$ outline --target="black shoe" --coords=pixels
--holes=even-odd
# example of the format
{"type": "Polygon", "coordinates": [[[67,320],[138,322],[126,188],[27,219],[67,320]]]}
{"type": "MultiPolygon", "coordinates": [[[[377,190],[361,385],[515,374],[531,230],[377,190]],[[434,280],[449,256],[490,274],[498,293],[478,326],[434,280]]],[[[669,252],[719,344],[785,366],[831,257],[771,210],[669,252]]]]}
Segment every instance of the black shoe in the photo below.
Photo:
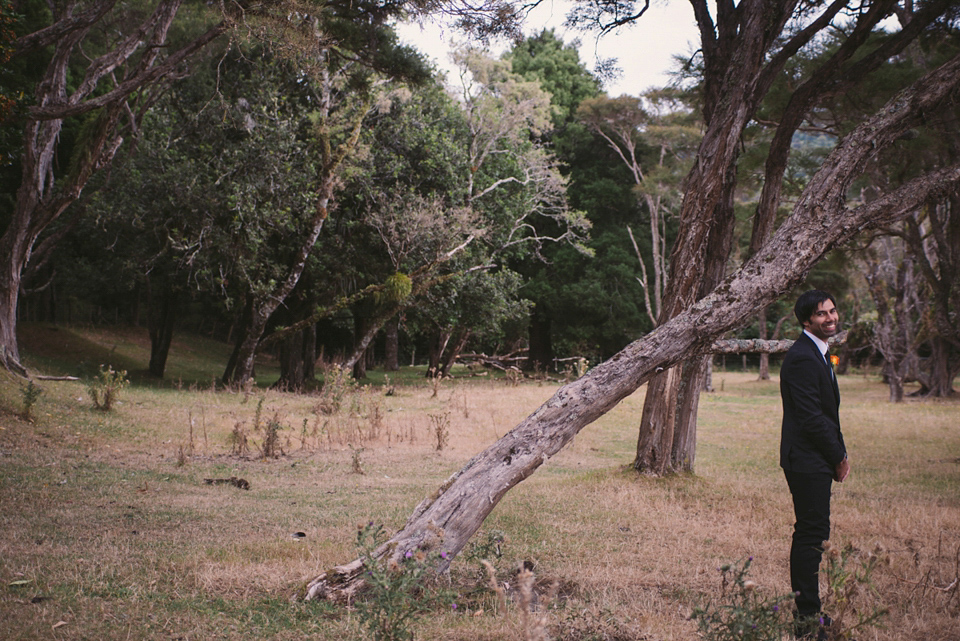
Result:
{"type": "Polygon", "coordinates": [[[828,641],[827,629],[833,621],[827,615],[811,615],[803,618],[798,618],[794,625],[794,635],[797,641],[828,641]]]}

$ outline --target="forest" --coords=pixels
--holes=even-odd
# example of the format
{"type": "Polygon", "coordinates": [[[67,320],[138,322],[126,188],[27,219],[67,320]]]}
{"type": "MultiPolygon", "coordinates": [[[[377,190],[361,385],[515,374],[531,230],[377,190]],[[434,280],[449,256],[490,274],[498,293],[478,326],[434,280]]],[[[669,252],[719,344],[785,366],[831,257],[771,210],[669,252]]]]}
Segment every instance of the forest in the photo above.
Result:
{"type": "MultiPolygon", "coordinates": [[[[77,10],[27,2],[5,5],[7,69],[4,73],[3,212],[5,365],[18,369],[17,322],[133,325],[147,328],[151,339],[150,374],[161,379],[174,333],[193,331],[234,345],[222,382],[241,386],[254,376],[252,356],[267,352],[282,363],[279,386],[295,390],[314,382],[317,358],[336,361],[362,380],[367,367],[426,362],[431,375],[442,377],[461,354],[492,355],[525,371],[556,371],[577,358],[599,364],[676,313],[685,201],[710,126],[712,79],[706,50],[677,64],[673,84],[638,96],[607,96],[597,74],[550,30],[523,38],[509,21],[450,5],[478,38],[502,31],[514,37],[506,53],[495,59],[479,44],[455,52],[459,78],[440,77],[415,50],[399,45],[391,25],[425,8],[349,3],[294,21],[275,8],[250,15],[251,23],[198,6],[116,7],[102,2],[82,27],[68,24],[77,10]],[[178,55],[145,54],[137,22],[178,55]],[[73,29],[70,40],[54,39],[61,29],[73,29]]],[[[916,6],[909,31],[875,27],[886,16],[907,22],[896,3],[832,7],[802,32],[817,10],[798,7],[776,39],[803,38],[768,77],[738,135],[721,244],[708,251],[716,283],[754,254],[796,201],[836,142],[898,91],[956,54],[956,26],[949,5],[916,6]],[[830,88],[816,74],[834,74],[830,88]]],[[[901,399],[903,382],[920,381],[923,395],[946,396],[958,371],[958,233],[953,194],[942,190],[902,220],[858,234],[827,252],[805,280],[843,299],[850,340],[843,362],[882,361],[893,399],[901,399]]],[[[955,161],[955,113],[950,100],[865,165],[847,187],[848,203],[868,203],[893,186],[955,161]]],[[[778,301],[736,328],[737,337],[767,338],[790,329],[789,304],[778,301]]],[[[586,30],[614,28],[585,4],[568,18],[586,30]]],[[[743,355],[766,370],[767,356],[743,355]]]]}

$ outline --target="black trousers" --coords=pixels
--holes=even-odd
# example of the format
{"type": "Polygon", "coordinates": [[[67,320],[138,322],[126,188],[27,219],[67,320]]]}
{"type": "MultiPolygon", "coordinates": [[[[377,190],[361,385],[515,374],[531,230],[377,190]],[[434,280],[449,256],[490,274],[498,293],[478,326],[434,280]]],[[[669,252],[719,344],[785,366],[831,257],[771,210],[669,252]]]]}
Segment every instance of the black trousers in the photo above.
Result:
{"type": "Polygon", "coordinates": [[[791,586],[796,598],[798,617],[802,618],[819,614],[821,609],[818,574],[823,552],[822,544],[830,538],[830,504],[832,475],[825,473],[806,473],[784,470],[785,475],[793,500],[796,521],[793,534],[790,557],[791,586]]]}

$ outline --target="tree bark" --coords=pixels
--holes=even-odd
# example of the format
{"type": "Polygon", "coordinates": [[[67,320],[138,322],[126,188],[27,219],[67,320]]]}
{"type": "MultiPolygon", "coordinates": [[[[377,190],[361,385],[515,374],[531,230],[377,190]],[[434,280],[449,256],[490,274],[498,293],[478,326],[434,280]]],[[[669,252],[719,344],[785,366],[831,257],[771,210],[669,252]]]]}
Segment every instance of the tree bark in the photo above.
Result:
{"type": "Polygon", "coordinates": [[[302,389],[305,382],[304,336],[303,332],[295,332],[280,342],[279,357],[281,373],[276,385],[280,389],[293,392],[298,392],[302,389]]]}
{"type": "Polygon", "coordinates": [[[313,381],[316,377],[316,362],[318,357],[317,350],[317,328],[314,322],[302,330],[303,340],[303,364],[304,382],[309,381],[313,381]]]}
{"type": "MultiPolygon", "coordinates": [[[[576,381],[565,385],[524,421],[470,461],[433,494],[419,504],[403,528],[375,552],[376,558],[402,559],[405,553],[421,547],[441,547],[448,554],[437,570],[444,571],[504,495],[566,445],[583,428],[607,412],[656,373],[668,369],[691,355],[705,353],[720,335],[739,326],[755,309],[768,305],[802,281],[808,271],[829,250],[866,229],[887,225],[906,216],[935,192],[960,184],[960,165],[933,171],[870,203],[849,209],[844,197],[853,179],[860,175],[866,162],[910,127],[918,117],[955,91],[960,83],[960,56],[910,87],[848,135],[829,156],[796,203],[792,214],[758,253],[710,293],[576,381]],[[442,541],[437,541],[436,531],[442,531],[442,541]]],[[[306,588],[306,598],[349,598],[363,586],[363,561],[357,560],[316,577],[306,588]]]]}
{"type": "Polygon", "coordinates": [[[451,331],[437,328],[432,335],[428,348],[428,367],[426,373],[426,378],[433,378],[441,375],[442,356],[451,337],[451,331]]]}
{"type": "Polygon", "coordinates": [[[163,292],[158,294],[155,290],[155,286],[151,284],[148,291],[148,332],[151,343],[151,353],[148,367],[150,375],[157,378],[163,378],[172,340],[173,333],[179,310],[179,296],[177,292],[169,287],[165,287],[163,292]]]}
{"type": "MultiPolygon", "coordinates": [[[[767,326],[767,310],[763,308],[757,316],[758,328],[758,338],[765,341],[768,337],[767,326]]],[[[763,352],[760,356],[758,379],[762,381],[770,380],[769,363],[769,355],[763,352]]]]}
{"type": "Polygon", "coordinates": [[[457,358],[462,352],[466,345],[471,335],[471,331],[466,328],[457,328],[455,331],[456,338],[450,348],[442,357],[440,365],[440,374],[443,378],[449,376],[452,368],[457,358]]]}
{"type": "Polygon", "coordinates": [[[352,353],[342,365],[344,370],[352,370],[352,375],[355,380],[363,380],[366,376],[367,361],[365,357],[368,348],[373,338],[378,330],[369,320],[356,313],[354,315],[354,347],[352,353]]]}
{"type": "Polygon", "coordinates": [[[551,321],[541,308],[535,306],[530,315],[528,334],[529,343],[528,362],[528,367],[532,369],[538,368],[542,371],[547,371],[552,366],[554,357],[551,338],[551,321]]]}
{"type": "Polygon", "coordinates": [[[385,371],[393,372],[399,370],[399,327],[400,319],[399,315],[396,315],[385,323],[385,343],[384,366],[385,371]]]}

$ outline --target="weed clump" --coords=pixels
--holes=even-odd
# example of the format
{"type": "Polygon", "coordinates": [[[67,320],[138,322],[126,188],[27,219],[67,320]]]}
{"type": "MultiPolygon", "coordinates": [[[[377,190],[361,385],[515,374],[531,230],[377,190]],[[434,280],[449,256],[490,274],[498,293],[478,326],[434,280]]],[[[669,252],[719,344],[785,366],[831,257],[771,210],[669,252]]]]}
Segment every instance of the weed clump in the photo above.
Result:
{"type": "Polygon", "coordinates": [[[408,641],[415,638],[411,627],[421,615],[449,603],[455,610],[457,606],[452,600],[452,593],[438,588],[435,584],[427,581],[429,576],[446,555],[443,551],[407,551],[401,561],[390,560],[383,562],[377,558],[376,552],[386,539],[384,527],[371,523],[358,527],[357,546],[366,571],[365,581],[367,586],[365,598],[357,604],[357,612],[361,622],[375,641],[408,641]]]}
{"type": "Polygon", "coordinates": [[[20,389],[22,404],[21,418],[28,422],[32,422],[32,410],[37,401],[42,393],[42,389],[35,385],[31,379],[26,386],[21,385],[20,389]]]}
{"type": "Polygon", "coordinates": [[[771,597],[763,594],[758,585],[747,577],[753,557],[740,564],[736,563],[721,566],[721,600],[719,604],[709,601],[696,607],[690,617],[697,622],[701,637],[709,641],[778,641],[785,638],[792,632],[792,618],[785,616],[785,604],[793,600],[793,594],[771,597]]]}
{"type": "Polygon", "coordinates": [[[276,413],[263,427],[264,436],[260,446],[260,455],[261,459],[277,458],[285,453],[281,444],[279,432],[284,427],[280,421],[279,417],[276,413]]]}
{"type": "Polygon", "coordinates": [[[436,451],[442,451],[448,445],[450,433],[449,431],[450,421],[450,416],[448,412],[441,414],[432,414],[428,415],[431,421],[436,442],[436,451]]]}
{"type": "Polygon", "coordinates": [[[119,398],[121,391],[130,384],[125,370],[113,370],[112,366],[105,366],[101,365],[99,373],[87,387],[92,401],[95,408],[104,411],[110,411],[119,398]]]}
{"type": "MultiPolygon", "coordinates": [[[[771,597],[763,595],[755,582],[747,579],[752,557],[742,564],[729,564],[720,568],[722,575],[722,601],[718,604],[709,602],[694,609],[691,618],[697,621],[701,636],[708,641],[775,641],[792,638],[798,626],[807,626],[807,621],[796,622],[792,616],[786,616],[786,603],[792,601],[794,594],[771,597]]],[[[879,561],[877,554],[870,554],[854,568],[849,567],[857,555],[853,547],[848,545],[843,551],[828,541],[824,545],[826,560],[825,573],[828,587],[823,602],[823,610],[826,615],[821,621],[808,622],[815,628],[821,625],[834,641],[851,641],[853,633],[879,624],[887,609],[871,604],[863,604],[860,597],[867,593],[874,593],[871,576],[879,561]]]]}
{"type": "Polygon", "coordinates": [[[872,574],[881,562],[881,557],[876,553],[861,554],[849,543],[842,549],[828,541],[823,544],[826,560],[825,574],[827,581],[827,590],[824,600],[824,610],[832,617],[828,627],[832,639],[840,641],[852,639],[852,633],[878,625],[888,611],[884,606],[868,602],[878,596],[872,582],[872,574]]]}

